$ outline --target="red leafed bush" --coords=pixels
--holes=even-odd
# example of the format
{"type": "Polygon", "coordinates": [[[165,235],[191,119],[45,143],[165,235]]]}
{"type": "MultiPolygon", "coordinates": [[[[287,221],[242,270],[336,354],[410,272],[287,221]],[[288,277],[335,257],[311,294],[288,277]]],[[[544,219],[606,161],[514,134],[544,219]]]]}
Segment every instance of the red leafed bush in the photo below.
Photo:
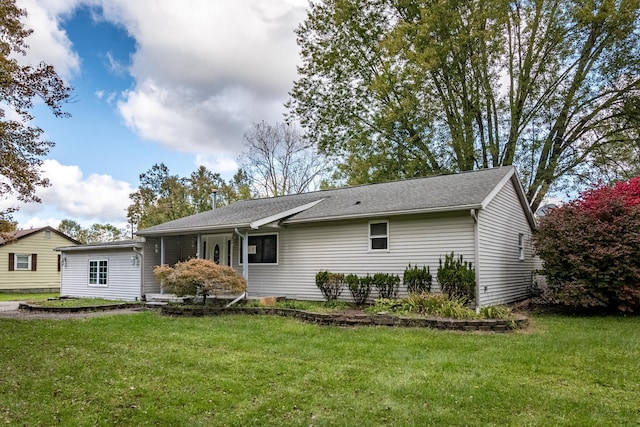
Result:
{"type": "Polygon", "coordinates": [[[575,307],[606,307],[625,312],[640,311],[640,176],[629,181],[618,183],[614,186],[599,186],[586,191],[576,200],[552,211],[540,220],[539,228],[534,235],[536,251],[543,261],[543,273],[546,277],[550,292],[562,304],[575,307]]]}
{"type": "Polygon", "coordinates": [[[154,274],[157,279],[162,282],[166,290],[179,296],[194,295],[201,295],[205,303],[207,295],[212,295],[216,296],[224,292],[229,292],[238,294],[245,291],[247,284],[245,279],[231,267],[218,265],[214,261],[194,258],[184,262],[179,262],[173,267],[166,265],[156,266],[154,269],[154,274]]]}

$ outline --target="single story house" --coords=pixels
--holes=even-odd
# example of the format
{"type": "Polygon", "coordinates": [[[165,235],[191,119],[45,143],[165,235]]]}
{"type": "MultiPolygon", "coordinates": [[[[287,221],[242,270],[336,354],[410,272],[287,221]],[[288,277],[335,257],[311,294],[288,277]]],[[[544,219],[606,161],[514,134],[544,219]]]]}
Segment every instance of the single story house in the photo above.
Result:
{"type": "Polygon", "coordinates": [[[161,288],[152,275],[153,265],[176,263],[193,257],[207,258],[235,268],[248,279],[248,296],[282,296],[293,299],[322,300],[322,294],[315,284],[316,272],[325,271],[363,275],[381,272],[402,275],[407,266],[429,266],[437,289],[436,274],[440,259],[453,252],[474,264],[476,279],[476,307],[508,303],[524,299],[530,295],[534,265],[531,236],[536,224],[515,169],[510,166],[461,173],[325,190],[286,196],[239,201],[227,206],[140,230],[136,234],[145,239],[141,292],[161,288]]]}
{"type": "Polygon", "coordinates": [[[81,243],[50,226],[36,228],[24,229],[6,233],[4,237],[0,236],[0,292],[4,293],[23,292],[57,292],[60,287],[60,255],[53,250],[60,245],[75,246],[81,243]]]}

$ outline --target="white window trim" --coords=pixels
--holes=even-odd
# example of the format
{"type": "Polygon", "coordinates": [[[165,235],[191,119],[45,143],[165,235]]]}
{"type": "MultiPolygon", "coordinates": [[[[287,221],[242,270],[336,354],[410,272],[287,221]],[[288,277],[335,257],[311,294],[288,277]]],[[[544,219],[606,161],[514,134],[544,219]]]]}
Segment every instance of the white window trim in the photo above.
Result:
{"type": "MultiPolygon", "coordinates": [[[[276,263],[255,263],[249,262],[248,265],[265,266],[275,266],[279,265],[280,253],[280,238],[278,232],[263,232],[265,233],[249,234],[248,238],[254,237],[274,235],[276,236],[276,263]]],[[[243,265],[243,257],[241,256],[242,246],[242,239],[240,239],[238,251],[239,261],[239,265],[243,265]]],[[[232,242],[232,251],[234,246],[232,242]]]]}
{"type": "Polygon", "coordinates": [[[109,286],[109,260],[105,258],[99,259],[89,259],[87,266],[87,281],[88,287],[94,287],[105,288],[109,286]],[[91,275],[90,271],[92,262],[96,262],[98,267],[96,280],[99,282],[100,270],[100,264],[102,261],[106,262],[107,269],[106,284],[95,283],[91,283],[91,275]]]}
{"type": "Polygon", "coordinates": [[[31,271],[32,265],[32,254],[25,254],[17,253],[15,254],[14,255],[14,267],[13,267],[15,271],[31,271]],[[18,258],[20,257],[24,257],[26,256],[27,258],[27,267],[25,268],[19,267],[18,258]]]}
{"type": "Polygon", "coordinates": [[[518,258],[521,262],[525,260],[525,238],[523,233],[519,233],[518,238],[518,258]]]}
{"type": "Polygon", "coordinates": [[[389,220],[373,220],[368,223],[368,252],[374,252],[378,253],[383,252],[390,252],[390,237],[389,220]],[[386,225],[386,235],[384,236],[380,235],[376,235],[372,236],[371,233],[371,224],[379,224],[384,222],[386,225]],[[384,237],[388,240],[387,241],[386,249],[372,249],[372,238],[380,238],[384,237]]]}

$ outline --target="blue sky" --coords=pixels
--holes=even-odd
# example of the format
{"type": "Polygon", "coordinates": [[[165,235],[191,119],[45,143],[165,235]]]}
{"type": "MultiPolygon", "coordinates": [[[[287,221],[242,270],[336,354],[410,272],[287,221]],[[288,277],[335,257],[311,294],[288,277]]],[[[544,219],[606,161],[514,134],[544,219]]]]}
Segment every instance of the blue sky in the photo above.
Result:
{"type": "Polygon", "coordinates": [[[236,161],[243,149],[243,134],[253,123],[264,120],[271,123],[282,121],[285,102],[295,76],[298,54],[293,30],[304,18],[308,0],[135,0],[16,0],[19,6],[27,10],[26,26],[34,30],[28,41],[30,47],[26,62],[35,63],[44,61],[55,66],[57,71],[74,90],[71,102],[65,106],[71,118],[56,118],[43,106],[36,107],[34,123],[43,128],[47,139],[57,144],[46,158],[43,171],[53,185],[38,192],[43,204],[18,205],[13,200],[0,200],[0,209],[20,205],[20,211],[14,217],[22,228],[50,225],[57,226],[62,219],[72,219],[87,227],[94,223],[125,226],[129,194],[137,189],[139,175],[156,163],[165,163],[172,174],[187,176],[201,164],[229,179],[237,168],[236,161]]]}

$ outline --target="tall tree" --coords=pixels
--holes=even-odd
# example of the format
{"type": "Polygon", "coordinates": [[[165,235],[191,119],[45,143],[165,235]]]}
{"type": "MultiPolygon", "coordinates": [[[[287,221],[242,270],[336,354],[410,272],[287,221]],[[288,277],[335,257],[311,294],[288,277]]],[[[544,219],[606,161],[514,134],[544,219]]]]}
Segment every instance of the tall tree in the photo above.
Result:
{"type": "Polygon", "coordinates": [[[219,173],[210,172],[205,166],[200,166],[196,171],[191,174],[187,181],[190,201],[195,213],[206,211],[212,209],[215,194],[216,207],[224,206],[238,200],[251,198],[252,194],[249,187],[248,178],[242,170],[238,170],[232,179],[228,182],[224,181],[219,173]]]}
{"type": "MultiPolygon", "coordinates": [[[[640,59],[639,0],[471,0],[326,0],[311,3],[306,20],[296,29],[303,61],[288,104],[291,116],[300,120],[310,138],[324,153],[338,155],[345,159],[340,168],[351,183],[368,182],[514,164],[524,180],[529,200],[535,209],[551,187],[567,176],[578,176],[597,167],[613,167],[611,160],[629,155],[628,147],[637,142],[640,95],[640,59]]],[[[614,170],[626,167],[619,161],[614,170]]]]}
{"type": "Polygon", "coordinates": [[[165,164],[154,164],[150,170],[140,175],[140,185],[137,191],[129,195],[133,203],[128,207],[127,216],[138,228],[143,228],[191,215],[196,211],[190,203],[188,183],[186,179],[170,174],[165,164]]]}
{"type": "Polygon", "coordinates": [[[63,219],[58,226],[58,230],[66,235],[75,239],[84,244],[88,243],[103,242],[108,242],[122,240],[127,238],[126,231],[118,228],[110,224],[94,224],[88,228],[84,228],[76,221],[68,219],[63,219]]]}
{"type": "Polygon", "coordinates": [[[254,123],[244,136],[245,150],[240,156],[239,161],[241,168],[249,178],[254,192],[263,196],[277,196],[300,193],[319,186],[319,181],[327,169],[327,163],[324,156],[320,155],[311,144],[305,141],[295,126],[288,123],[277,123],[273,126],[264,122],[254,123]]]}
{"type": "MultiPolygon", "coordinates": [[[[35,99],[40,99],[50,108],[55,116],[62,117],[69,115],[61,110],[61,104],[69,98],[71,90],[57,74],[52,66],[42,62],[36,67],[19,64],[18,57],[26,55],[28,47],[24,41],[33,31],[24,27],[21,20],[26,15],[26,11],[17,7],[14,0],[0,0],[0,105],[0,165],[0,198],[11,193],[21,202],[41,202],[36,193],[36,188],[50,185],[48,179],[41,176],[42,157],[47,155],[54,143],[41,140],[43,129],[29,124],[34,118],[31,113],[35,99]],[[8,118],[7,111],[11,112],[10,116],[16,119],[8,118]]],[[[13,209],[0,212],[0,221],[11,222],[13,209]]]]}
{"type": "Polygon", "coordinates": [[[241,199],[251,198],[246,178],[242,171],[238,171],[232,180],[225,182],[218,173],[213,173],[202,165],[187,178],[171,175],[166,165],[161,163],[153,165],[151,169],[140,175],[140,184],[138,189],[129,196],[132,201],[127,210],[127,216],[134,229],[141,229],[211,209],[213,205],[213,195],[216,191],[216,206],[222,206],[241,199]]]}
{"type": "Polygon", "coordinates": [[[67,219],[63,219],[57,227],[58,231],[59,231],[72,238],[82,243],[87,243],[86,232],[79,223],[73,220],[67,219]]]}
{"type": "Polygon", "coordinates": [[[127,237],[125,231],[117,228],[117,227],[110,224],[93,224],[87,231],[87,243],[100,242],[109,242],[114,241],[123,240],[127,237]]]}

